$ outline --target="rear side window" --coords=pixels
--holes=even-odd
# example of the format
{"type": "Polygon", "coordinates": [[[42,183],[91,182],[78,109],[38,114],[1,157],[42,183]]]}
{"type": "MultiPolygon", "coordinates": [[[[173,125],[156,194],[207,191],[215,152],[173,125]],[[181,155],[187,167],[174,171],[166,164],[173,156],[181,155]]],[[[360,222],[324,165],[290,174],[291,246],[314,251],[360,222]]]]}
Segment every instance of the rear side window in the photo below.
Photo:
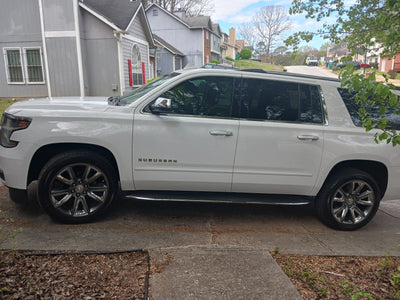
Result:
{"type": "Polygon", "coordinates": [[[241,117],[249,119],[309,123],[322,123],[322,109],[321,98],[318,86],[269,80],[251,79],[244,79],[242,83],[242,94],[241,117]]]}
{"type": "MultiPolygon", "coordinates": [[[[353,98],[354,94],[349,92],[348,89],[342,88],[338,88],[339,93],[348,111],[355,126],[362,127],[362,120],[358,113],[362,106],[356,102],[353,98]]],[[[377,120],[383,117],[387,119],[387,124],[393,129],[400,130],[400,116],[395,114],[394,113],[394,109],[388,108],[385,115],[381,115],[379,112],[379,105],[375,105],[374,107],[368,106],[363,106],[370,115],[373,120],[377,120]]]]}

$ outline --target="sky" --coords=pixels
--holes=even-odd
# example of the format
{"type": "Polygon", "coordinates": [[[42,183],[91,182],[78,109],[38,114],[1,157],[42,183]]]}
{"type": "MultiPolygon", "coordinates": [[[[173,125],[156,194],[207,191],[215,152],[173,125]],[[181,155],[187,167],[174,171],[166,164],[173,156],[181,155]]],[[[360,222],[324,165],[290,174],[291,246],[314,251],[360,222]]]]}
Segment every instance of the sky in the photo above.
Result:
{"type": "MultiPolygon", "coordinates": [[[[291,4],[291,0],[271,0],[267,1],[251,0],[216,0],[212,2],[214,6],[214,11],[211,15],[212,21],[219,24],[222,31],[229,34],[229,28],[233,27],[236,28],[236,38],[239,38],[238,28],[241,23],[251,22],[252,18],[257,12],[262,7],[270,5],[280,5],[288,9],[291,4]]],[[[307,19],[302,15],[297,15],[293,16],[289,16],[292,23],[292,29],[283,34],[282,41],[275,46],[280,46],[284,45],[283,40],[293,33],[299,31],[317,31],[315,30],[323,26],[314,20],[307,19]]],[[[324,42],[321,38],[315,38],[307,44],[303,43],[299,46],[307,45],[311,47],[319,49],[324,42]]]]}

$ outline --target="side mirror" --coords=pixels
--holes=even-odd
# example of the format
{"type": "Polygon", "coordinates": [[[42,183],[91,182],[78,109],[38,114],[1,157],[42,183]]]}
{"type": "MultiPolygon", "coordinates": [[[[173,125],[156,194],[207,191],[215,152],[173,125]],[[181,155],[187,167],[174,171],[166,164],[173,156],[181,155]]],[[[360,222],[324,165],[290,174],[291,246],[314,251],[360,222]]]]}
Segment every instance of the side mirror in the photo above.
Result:
{"type": "Polygon", "coordinates": [[[150,109],[153,114],[161,114],[170,112],[172,109],[172,100],[167,98],[160,97],[156,99],[154,103],[150,105],[150,109]]]}

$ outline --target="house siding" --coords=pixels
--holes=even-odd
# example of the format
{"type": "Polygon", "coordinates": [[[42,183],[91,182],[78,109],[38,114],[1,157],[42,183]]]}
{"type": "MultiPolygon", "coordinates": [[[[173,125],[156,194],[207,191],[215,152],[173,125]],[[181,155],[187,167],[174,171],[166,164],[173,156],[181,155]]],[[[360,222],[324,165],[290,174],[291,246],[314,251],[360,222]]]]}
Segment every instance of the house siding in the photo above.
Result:
{"type": "Polygon", "coordinates": [[[84,46],[83,53],[83,60],[85,73],[85,79],[87,82],[87,94],[91,96],[116,96],[121,94],[120,89],[118,53],[118,48],[117,41],[113,34],[113,30],[108,26],[89,13],[84,11],[81,26],[83,33],[81,37],[84,46]],[[113,87],[117,87],[117,89],[113,91],[113,87]]]}
{"type": "Polygon", "coordinates": [[[46,38],[46,43],[48,59],[50,81],[52,92],[52,96],[80,96],[80,85],[78,73],[76,38],[74,37],[65,37],[63,38],[46,38]]]}
{"type": "MultiPolygon", "coordinates": [[[[1,0],[0,19],[0,48],[2,55],[4,48],[10,48],[19,47],[22,51],[24,47],[33,47],[40,48],[43,53],[43,48],[40,21],[39,5],[37,1],[16,0],[1,0]]],[[[6,62],[3,54],[0,62],[0,97],[38,97],[47,95],[47,81],[44,74],[45,84],[7,84],[6,62]]],[[[44,72],[44,59],[42,54],[42,67],[44,72]]]]}
{"type": "Polygon", "coordinates": [[[134,89],[129,84],[129,73],[128,60],[132,58],[132,49],[135,44],[138,46],[141,56],[141,60],[145,65],[144,69],[146,82],[149,78],[150,73],[149,64],[149,48],[146,36],[143,29],[143,22],[139,16],[136,16],[131,25],[127,30],[131,34],[131,39],[128,37],[123,37],[122,40],[123,72],[124,76],[125,92],[128,92],[134,89]]]}
{"type": "MultiPolygon", "coordinates": [[[[152,44],[150,30],[141,7],[134,20],[127,30],[131,33],[125,38],[120,34],[121,44],[114,35],[114,28],[94,15],[79,4],[78,0],[1,0],[2,7],[0,11],[0,49],[3,54],[8,48],[19,48],[22,54],[25,48],[32,47],[40,49],[42,56],[42,66],[44,83],[16,83],[8,83],[5,55],[0,60],[0,97],[28,97],[55,96],[77,96],[81,95],[98,96],[105,96],[122,95],[125,87],[129,87],[129,78],[127,61],[131,56],[132,44],[138,44],[142,60],[145,64],[146,82],[149,77],[149,44],[152,44]]],[[[22,66],[24,74],[26,66],[22,66]]]]}
{"type": "Polygon", "coordinates": [[[191,29],[162,10],[157,8],[158,12],[157,17],[153,13],[153,7],[146,11],[147,16],[152,32],[157,35],[180,51],[185,54],[183,62],[183,67],[189,64],[198,67],[202,66],[204,62],[203,57],[203,29],[191,29]]]}
{"type": "Polygon", "coordinates": [[[45,31],[57,31],[62,30],[66,31],[71,30],[75,30],[75,21],[73,7],[73,0],[42,0],[43,9],[45,22],[45,31]]]}
{"type": "Polygon", "coordinates": [[[127,31],[134,37],[143,41],[147,41],[147,39],[143,29],[143,26],[139,16],[136,16],[136,17],[132,22],[131,26],[129,27],[127,31]]]}
{"type": "Polygon", "coordinates": [[[162,49],[158,48],[157,53],[157,74],[158,76],[168,74],[174,71],[174,55],[170,52],[164,49],[162,49]]]}
{"type": "Polygon", "coordinates": [[[211,35],[212,35],[210,31],[204,30],[204,35],[203,33],[204,39],[204,63],[210,63],[212,58],[211,57],[211,46],[212,42],[211,39],[212,39],[211,35]],[[208,35],[208,40],[207,38],[208,35]]]}
{"type": "Polygon", "coordinates": [[[71,32],[75,31],[74,0],[41,0],[43,7],[44,28],[46,39],[46,48],[48,61],[49,75],[49,82],[51,89],[51,96],[81,96],[80,86],[79,67],[78,56],[77,41],[75,36],[69,36],[71,32]],[[58,33],[55,35],[52,33],[58,33]]]}
{"type": "Polygon", "coordinates": [[[379,71],[384,72],[388,72],[392,70],[398,71],[399,73],[400,69],[400,52],[398,55],[397,53],[394,57],[390,58],[387,57],[383,58],[380,59],[380,66],[379,71]]]}

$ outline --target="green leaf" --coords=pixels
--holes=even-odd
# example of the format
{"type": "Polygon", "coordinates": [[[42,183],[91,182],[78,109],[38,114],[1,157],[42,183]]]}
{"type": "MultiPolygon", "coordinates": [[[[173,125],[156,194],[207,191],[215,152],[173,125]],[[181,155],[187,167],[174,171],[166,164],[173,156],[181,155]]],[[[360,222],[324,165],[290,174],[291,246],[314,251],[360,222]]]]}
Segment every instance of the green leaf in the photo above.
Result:
{"type": "Polygon", "coordinates": [[[379,135],[379,139],[380,141],[385,140],[388,138],[388,134],[387,133],[383,133],[379,135]]]}

